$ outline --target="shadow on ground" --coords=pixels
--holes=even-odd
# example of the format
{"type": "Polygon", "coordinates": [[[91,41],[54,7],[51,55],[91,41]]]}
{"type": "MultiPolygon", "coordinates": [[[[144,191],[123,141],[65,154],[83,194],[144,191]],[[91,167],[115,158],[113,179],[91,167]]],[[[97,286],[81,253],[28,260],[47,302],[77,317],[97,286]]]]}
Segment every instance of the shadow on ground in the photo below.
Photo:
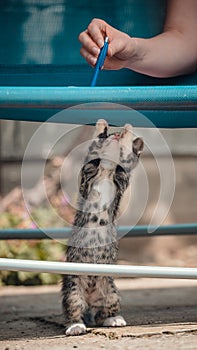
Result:
{"type": "MultiPolygon", "coordinates": [[[[127,327],[119,329],[106,329],[102,328],[94,329],[89,329],[89,333],[98,334],[107,336],[111,334],[116,336],[116,333],[109,333],[109,331],[117,331],[117,336],[140,336],[140,334],[157,334],[162,326],[162,334],[173,332],[181,329],[192,329],[197,332],[197,281],[184,281],[183,285],[176,285],[174,280],[172,284],[168,279],[168,286],[163,280],[161,288],[156,284],[151,288],[152,281],[144,280],[129,280],[126,279],[118,281],[118,285],[121,290],[122,300],[122,313],[127,321],[127,327]]],[[[7,340],[11,340],[60,337],[64,335],[64,324],[61,312],[61,303],[60,288],[56,286],[50,287],[4,287],[0,289],[0,302],[1,306],[0,323],[1,334],[0,335],[0,341],[7,340]]]]}

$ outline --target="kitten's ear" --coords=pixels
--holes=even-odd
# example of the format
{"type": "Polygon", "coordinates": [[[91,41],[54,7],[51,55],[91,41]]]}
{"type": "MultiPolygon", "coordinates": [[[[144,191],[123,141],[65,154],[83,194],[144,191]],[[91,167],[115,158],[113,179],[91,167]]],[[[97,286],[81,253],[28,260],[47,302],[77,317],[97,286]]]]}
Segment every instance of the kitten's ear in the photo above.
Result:
{"type": "Polygon", "coordinates": [[[133,152],[139,157],[141,153],[142,152],[144,147],[144,143],[142,139],[138,137],[138,139],[137,137],[134,141],[133,139],[133,152]]]}

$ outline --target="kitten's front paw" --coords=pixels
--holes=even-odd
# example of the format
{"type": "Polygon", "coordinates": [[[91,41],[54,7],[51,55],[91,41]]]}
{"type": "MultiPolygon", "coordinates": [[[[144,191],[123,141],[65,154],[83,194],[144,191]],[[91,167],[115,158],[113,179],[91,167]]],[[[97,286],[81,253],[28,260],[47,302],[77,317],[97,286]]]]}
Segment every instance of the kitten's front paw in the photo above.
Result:
{"type": "Polygon", "coordinates": [[[127,142],[132,141],[133,137],[133,128],[131,124],[125,124],[125,125],[121,133],[121,144],[122,144],[128,147],[127,142]]]}
{"type": "Polygon", "coordinates": [[[126,326],[126,322],[122,316],[118,315],[119,316],[110,317],[106,319],[105,320],[103,324],[103,326],[108,327],[121,327],[126,326]]]}
{"type": "Polygon", "coordinates": [[[82,323],[75,323],[73,324],[67,328],[65,333],[67,337],[68,336],[71,336],[78,335],[86,333],[86,326],[82,323]]]}
{"type": "Polygon", "coordinates": [[[127,133],[132,133],[133,132],[133,128],[131,124],[125,124],[124,127],[124,132],[127,133]]]}
{"type": "Polygon", "coordinates": [[[103,119],[99,119],[96,124],[97,135],[99,135],[99,134],[104,132],[106,128],[107,129],[108,129],[108,125],[107,121],[106,121],[103,119]]]}

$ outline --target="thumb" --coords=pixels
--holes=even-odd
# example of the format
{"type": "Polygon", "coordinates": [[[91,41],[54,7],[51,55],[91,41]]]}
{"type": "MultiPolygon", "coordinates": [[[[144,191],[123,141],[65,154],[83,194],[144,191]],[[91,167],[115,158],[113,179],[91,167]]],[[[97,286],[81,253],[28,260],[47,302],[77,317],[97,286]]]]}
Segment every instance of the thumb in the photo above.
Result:
{"type": "Polygon", "coordinates": [[[108,57],[112,57],[116,55],[118,53],[122,52],[125,48],[125,46],[122,39],[118,38],[114,39],[113,38],[110,42],[109,40],[108,53],[108,57]]]}

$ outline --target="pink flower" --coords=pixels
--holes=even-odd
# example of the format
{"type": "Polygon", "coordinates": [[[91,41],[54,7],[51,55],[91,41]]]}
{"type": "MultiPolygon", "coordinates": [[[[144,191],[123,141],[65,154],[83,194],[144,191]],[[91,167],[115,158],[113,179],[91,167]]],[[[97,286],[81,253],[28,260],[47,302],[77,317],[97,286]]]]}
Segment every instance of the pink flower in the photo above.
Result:
{"type": "Polygon", "coordinates": [[[35,229],[37,228],[37,224],[36,226],[35,222],[31,222],[30,227],[30,228],[35,229]]]}

